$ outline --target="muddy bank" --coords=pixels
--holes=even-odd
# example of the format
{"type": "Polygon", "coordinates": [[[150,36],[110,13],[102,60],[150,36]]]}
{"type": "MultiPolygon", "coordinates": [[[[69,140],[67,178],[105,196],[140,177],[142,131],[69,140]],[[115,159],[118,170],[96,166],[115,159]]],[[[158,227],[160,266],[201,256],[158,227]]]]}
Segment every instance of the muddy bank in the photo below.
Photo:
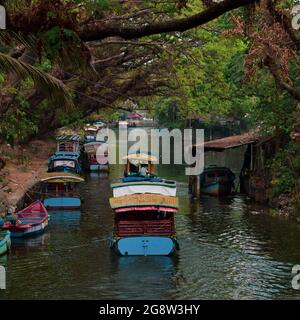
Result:
{"type": "Polygon", "coordinates": [[[0,145],[0,153],[3,165],[0,171],[0,214],[5,214],[9,208],[19,207],[24,197],[28,192],[39,180],[41,175],[47,171],[47,162],[48,158],[55,150],[55,141],[49,139],[45,141],[37,140],[31,142],[27,145],[22,147],[12,147],[8,145],[0,145]]]}

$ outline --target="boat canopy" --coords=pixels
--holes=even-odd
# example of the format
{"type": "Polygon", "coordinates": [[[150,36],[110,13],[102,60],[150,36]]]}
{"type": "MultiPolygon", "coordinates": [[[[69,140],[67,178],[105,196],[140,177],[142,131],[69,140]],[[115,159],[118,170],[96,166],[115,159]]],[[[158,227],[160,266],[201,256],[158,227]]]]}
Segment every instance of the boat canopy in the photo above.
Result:
{"type": "Polygon", "coordinates": [[[123,160],[134,161],[147,162],[145,163],[152,162],[158,162],[158,160],[155,156],[150,154],[144,153],[140,152],[142,153],[135,153],[126,155],[128,156],[123,157],[123,160]]]}
{"type": "Polygon", "coordinates": [[[83,178],[76,174],[61,172],[52,172],[47,174],[41,178],[41,182],[57,183],[74,182],[83,182],[84,180],[83,178]]]}
{"type": "Polygon", "coordinates": [[[63,135],[59,136],[55,139],[59,142],[79,142],[80,140],[80,136],[78,135],[63,135]]]}
{"type": "Polygon", "coordinates": [[[126,207],[151,206],[168,207],[178,209],[178,199],[177,197],[161,195],[159,194],[131,194],[133,195],[128,195],[112,198],[110,198],[110,204],[112,209],[116,209],[126,207]]]}
{"type": "Polygon", "coordinates": [[[111,188],[113,189],[116,188],[120,188],[134,186],[158,186],[165,187],[176,188],[176,182],[174,181],[166,181],[166,182],[159,180],[161,181],[153,181],[155,182],[149,181],[130,181],[121,183],[117,183],[111,184],[111,188]]]}
{"type": "Polygon", "coordinates": [[[162,211],[174,213],[178,211],[177,210],[176,208],[165,207],[155,206],[139,206],[135,207],[128,207],[115,209],[115,212],[118,213],[133,211],[142,211],[140,212],[147,211],[162,211]]]}
{"type": "Polygon", "coordinates": [[[99,129],[95,126],[87,126],[83,129],[86,131],[88,131],[97,132],[98,130],[99,129]]]}

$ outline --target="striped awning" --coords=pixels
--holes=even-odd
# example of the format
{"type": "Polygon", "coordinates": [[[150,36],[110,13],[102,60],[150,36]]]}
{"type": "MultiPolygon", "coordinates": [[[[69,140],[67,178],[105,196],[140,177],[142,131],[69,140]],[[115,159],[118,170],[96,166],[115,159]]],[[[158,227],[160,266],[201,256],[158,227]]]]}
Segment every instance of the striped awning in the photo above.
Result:
{"type": "Polygon", "coordinates": [[[80,136],[78,135],[63,135],[56,137],[56,140],[59,142],[63,142],[67,141],[78,142],[80,141],[80,136]]]}

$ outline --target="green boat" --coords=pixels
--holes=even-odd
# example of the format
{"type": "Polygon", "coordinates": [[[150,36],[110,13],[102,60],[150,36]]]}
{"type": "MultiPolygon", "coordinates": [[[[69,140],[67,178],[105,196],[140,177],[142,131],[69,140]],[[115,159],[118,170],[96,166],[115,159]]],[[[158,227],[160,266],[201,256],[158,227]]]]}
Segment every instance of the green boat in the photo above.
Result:
{"type": "Polygon", "coordinates": [[[8,230],[0,230],[0,256],[8,252],[10,249],[11,244],[10,233],[8,230]]]}

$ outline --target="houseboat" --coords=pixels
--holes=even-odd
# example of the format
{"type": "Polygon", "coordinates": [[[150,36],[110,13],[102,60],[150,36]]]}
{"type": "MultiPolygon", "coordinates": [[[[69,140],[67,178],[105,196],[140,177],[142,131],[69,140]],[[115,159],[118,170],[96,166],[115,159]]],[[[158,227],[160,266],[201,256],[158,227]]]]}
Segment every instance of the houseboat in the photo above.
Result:
{"type": "Polygon", "coordinates": [[[81,206],[81,200],[79,190],[79,185],[85,180],[78,175],[72,173],[62,172],[51,172],[41,178],[41,191],[43,203],[46,208],[52,210],[68,210],[79,209],[81,206]]]}
{"type": "Polygon", "coordinates": [[[81,161],[81,153],[79,152],[73,152],[59,151],[61,152],[57,152],[49,158],[48,167],[48,172],[67,172],[72,173],[79,174],[82,172],[81,161]]]}
{"type": "Polygon", "coordinates": [[[96,141],[92,141],[94,142],[89,142],[85,144],[84,143],[85,161],[85,167],[90,171],[107,171],[109,170],[108,157],[108,146],[104,142],[96,141]],[[104,148],[102,155],[97,154],[98,148],[101,148],[100,147],[104,148]]]}
{"type": "Polygon", "coordinates": [[[225,196],[231,194],[234,189],[234,184],[235,176],[233,172],[229,168],[225,167],[221,167],[213,165],[204,168],[204,171],[200,175],[200,193],[204,194],[216,196],[225,196]]]}
{"type": "Polygon", "coordinates": [[[114,228],[112,242],[112,247],[120,254],[125,256],[130,255],[169,255],[175,252],[178,248],[178,244],[176,238],[174,219],[174,215],[178,209],[178,202],[177,197],[166,196],[157,194],[135,194],[133,195],[127,195],[110,199],[110,203],[115,215],[114,228]]]}

